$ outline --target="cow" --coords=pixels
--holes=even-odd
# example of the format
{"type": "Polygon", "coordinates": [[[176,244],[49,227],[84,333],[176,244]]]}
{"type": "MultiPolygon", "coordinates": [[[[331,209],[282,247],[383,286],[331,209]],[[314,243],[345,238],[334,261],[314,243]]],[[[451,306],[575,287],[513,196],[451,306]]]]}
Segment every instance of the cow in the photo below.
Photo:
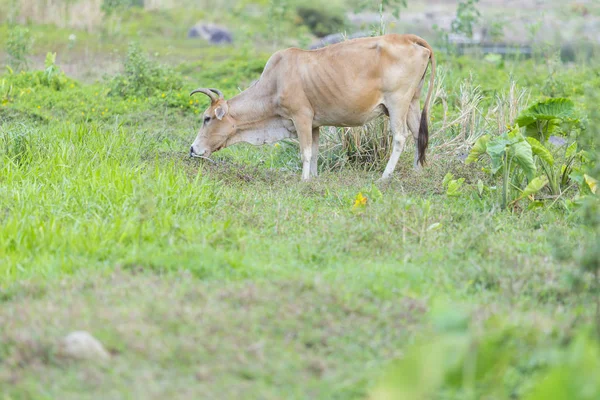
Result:
{"type": "Polygon", "coordinates": [[[387,181],[393,173],[410,131],[416,143],[414,167],[424,166],[428,140],[427,114],[435,77],[435,60],[433,50],[425,40],[415,35],[386,34],[381,36],[349,40],[315,50],[305,50],[290,48],[276,52],[269,58],[259,79],[247,89],[227,101],[219,89],[205,88],[194,89],[190,94],[203,93],[210,98],[211,103],[204,113],[201,128],[190,149],[190,156],[205,158],[213,153],[238,142],[247,142],[256,145],[271,143],[287,138],[298,137],[302,162],[302,180],[317,176],[319,133],[320,126],[333,126],[346,127],[361,126],[382,115],[389,116],[393,138],[392,152],[380,180],[387,181]],[[431,61],[431,72],[428,92],[421,114],[419,114],[420,97],[427,69],[431,61]]]}

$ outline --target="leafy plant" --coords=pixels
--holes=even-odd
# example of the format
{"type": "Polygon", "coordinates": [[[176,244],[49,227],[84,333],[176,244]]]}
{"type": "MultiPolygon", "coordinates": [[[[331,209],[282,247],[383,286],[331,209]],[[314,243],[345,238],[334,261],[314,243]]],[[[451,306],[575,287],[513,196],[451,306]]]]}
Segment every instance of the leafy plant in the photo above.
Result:
{"type": "Polygon", "coordinates": [[[527,196],[533,195],[544,186],[543,181],[536,180],[536,167],[533,157],[534,153],[531,145],[520,132],[518,126],[510,131],[496,137],[488,135],[481,136],[474,145],[465,161],[466,165],[477,161],[484,155],[489,156],[491,163],[491,175],[501,174],[502,178],[502,196],[501,205],[503,209],[523,198],[522,194],[527,190],[527,196]],[[523,184],[529,182],[528,186],[523,184]]]}
{"type": "Polygon", "coordinates": [[[522,112],[516,119],[516,123],[523,128],[528,141],[538,159],[538,163],[548,179],[548,186],[552,195],[557,196],[561,195],[570,182],[574,174],[578,177],[577,181],[580,187],[584,184],[580,166],[584,162],[585,152],[578,151],[578,144],[574,139],[568,146],[563,145],[568,143],[559,136],[567,137],[573,133],[577,138],[581,125],[573,102],[566,98],[552,98],[534,104],[522,112]],[[558,153],[563,146],[565,147],[564,151],[558,153]],[[552,135],[556,137],[550,141],[552,135]]]}
{"type": "Polygon", "coordinates": [[[111,15],[112,14],[121,12],[126,9],[134,7],[144,7],[144,0],[102,0],[101,10],[107,15],[111,15]]]}
{"type": "Polygon", "coordinates": [[[297,9],[297,14],[301,23],[307,26],[313,34],[318,37],[322,37],[342,31],[345,26],[345,22],[343,16],[333,14],[329,12],[325,11],[321,8],[310,7],[306,6],[299,6],[297,9]]]}
{"type": "Polygon", "coordinates": [[[580,400],[591,400],[600,398],[600,345],[588,335],[580,334],[576,339],[560,356],[560,361],[545,373],[536,383],[532,391],[526,396],[524,400],[561,400],[565,399],[580,400]]]}
{"type": "Polygon", "coordinates": [[[270,22],[269,27],[269,33],[274,45],[277,45],[282,40],[286,27],[285,23],[288,19],[290,11],[290,7],[289,0],[268,0],[268,17],[270,22]]]}
{"type": "Polygon", "coordinates": [[[354,4],[354,12],[361,12],[366,10],[380,12],[391,12],[394,17],[399,18],[401,9],[406,8],[408,4],[407,0],[357,0],[354,4]]]}
{"type": "Polygon", "coordinates": [[[476,5],[480,0],[461,0],[458,5],[456,16],[451,25],[451,32],[458,34],[463,34],[469,38],[473,38],[473,30],[474,26],[478,21],[481,15],[476,5]]]}
{"type": "Polygon", "coordinates": [[[68,82],[64,74],[56,64],[55,62],[56,58],[56,53],[52,53],[48,52],[45,59],[45,68],[41,77],[41,81],[43,85],[53,88],[55,90],[60,90],[68,82]]]}
{"type": "Polygon", "coordinates": [[[434,314],[434,331],[411,345],[402,358],[393,363],[368,397],[371,400],[422,400],[435,398],[452,399],[475,399],[492,398],[502,400],[514,398],[515,388],[508,384],[508,377],[517,370],[527,368],[536,363],[536,352],[552,352],[553,356],[538,364],[540,371],[530,388],[519,388],[526,400],[561,400],[565,399],[586,400],[597,399],[600,394],[600,344],[584,330],[578,333],[573,342],[563,348],[556,346],[550,347],[536,341],[535,328],[524,329],[510,326],[499,320],[491,320],[481,333],[475,333],[466,315],[460,311],[447,309],[434,314]]]}
{"type": "Polygon", "coordinates": [[[127,56],[124,62],[124,72],[113,77],[109,82],[110,90],[109,94],[125,97],[149,97],[159,93],[169,92],[182,89],[183,83],[182,77],[170,68],[159,64],[145,55],[140,46],[134,42],[129,45],[127,56]]]}
{"type": "Polygon", "coordinates": [[[6,50],[8,57],[8,64],[12,69],[17,71],[26,70],[29,64],[29,58],[32,48],[33,43],[29,29],[26,28],[19,25],[11,27],[6,43],[6,50]]]}
{"type": "Polygon", "coordinates": [[[579,126],[580,122],[576,115],[574,103],[570,99],[564,98],[550,98],[548,100],[537,102],[525,110],[517,117],[515,122],[521,127],[525,128],[525,134],[538,140],[543,143],[547,141],[551,134],[557,134],[566,135],[579,126]]]}
{"type": "Polygon", "coordinates": [[[462,186],[466,178],[459,178],[458,180],[454,179],[454,175],[452,173],[448,172],[445,176],[443,180],[443,187],[445,187],[447,196],[456,196],[460,195],[462,186]]]}

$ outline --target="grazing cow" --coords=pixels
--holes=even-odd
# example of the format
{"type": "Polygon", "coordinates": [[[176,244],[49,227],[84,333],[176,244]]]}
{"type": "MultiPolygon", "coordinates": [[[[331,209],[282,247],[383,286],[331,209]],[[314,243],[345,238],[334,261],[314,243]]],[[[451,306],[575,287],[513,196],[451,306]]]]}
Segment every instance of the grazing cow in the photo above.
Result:
{"type": "Polygon", "coordinates": [[[189,152],[192,157],[207,157],[212,153],[238,142],[247,142],[257,145],[275,142],[286,138],[298,137],[303,165],[302,180],[317,175],[319,126],[360,126],[381,115],[389,115],[393,137],[393,147],[391,155],[381,179],[386,181],[393,173],[410,131],[416,141],[415,168],[424,164],[428,138],[427,115],[435,74],[435,61],[432,48],[424,39],[414,35],[389,34],[384,36],[354,39],[311,51],[291,48],[277,52],[270,57],[259,80],[243,92],[226,101],[218,89],[196,89],[189,94],[202,93],[211,98],[211,104],[204,113],[202,126],[189,152]],[[422,113],[419,114],[420,96],[429,60],[432,66],[429,88],[422,113]]]}

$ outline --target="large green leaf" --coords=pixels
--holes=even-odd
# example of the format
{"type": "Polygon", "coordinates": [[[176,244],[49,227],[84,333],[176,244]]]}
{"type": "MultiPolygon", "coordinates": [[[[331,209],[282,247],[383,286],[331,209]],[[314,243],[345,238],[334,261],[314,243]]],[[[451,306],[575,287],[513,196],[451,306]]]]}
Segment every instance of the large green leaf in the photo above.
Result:
{"type": "Polygon", "coordinates": [[[504,135],[495,138],[487,143],[486,150],[487,154],[491,157],[492,165],[492,173],[495,174],[503,165],[503,160],[506,154],[506,147],[512,144],[512,142],[505,133],[504,135]]]}
{"type": "Polygon", "coordinates": [[[574,104],[570,99],[564,98],[553,98],[536,103],[522,112],[516,119],[516,123],[520,126],[525,128],[525,135],[538,138],[543,133],[545,140],[552,134],[561,131],[559,124],[566,121],[573,121],[576,117],[574,104]]]}
{"type": "Polygon", "coordinates": [[[535,175],[536,167],[533,158],[532,148],[530,144],[525,140],[520,140],[510,146],[509,155],[512,161],[519,165],[527,176],[528,180],[532,180],[535,175]]]}
{"type": "Polygon", "coordinates": [[[554,159],[552,155],[549,150],[545,147],[536,139],[532,137],[527,137],[526,140],[530,144],[533,154],[536,155],[550,165],[554,165],[554,159]]]}
{"type": "Polygon", "coordinates": [[[465,161],[465,164],[469,164],[477,161],[482,155],[486,153],[487,145],[491,138],[489,135],[484,135],[479,137],[475,143],[468,156],[465,161]]]}
{"type": "Polygon", "coordinates": [[[547,177],[545,175],[537,177],[530,181],[526,188],[522,192],[517,200],[519,200],[527,197],[538,192],[546,186],[549,182],[547,177]]]}
{"type": "Polygon", "coordinates": [[[525,127],[532,124],[537,121],[544,120],[549,121],[558,119],[559,120],[563,120],[571,118],[575,118],[575,107],[572,100],[565,98],[552,98],[547,100],[538,102],[522,112],[517,118],[516,121],[520,127],[525,127]]]}

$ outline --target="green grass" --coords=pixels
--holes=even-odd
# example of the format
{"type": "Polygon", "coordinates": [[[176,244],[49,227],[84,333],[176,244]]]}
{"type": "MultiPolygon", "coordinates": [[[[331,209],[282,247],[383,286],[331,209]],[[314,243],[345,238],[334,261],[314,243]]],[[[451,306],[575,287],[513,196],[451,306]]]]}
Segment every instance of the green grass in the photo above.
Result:
{"type": "MultiPolygon", "coordinates": [[[[140,97],[122,97],[110,92],[110,79],[87,84],[65,77],[58,89],[44,85],[36,73],[0,75],[0,393],[9,399],[70,398],[365,398],[391,360],[401,355],[430,328],[430,310],[438,300],[453,307],[465,306],[476,330],[498,319],[520,328],[513,334],[517,341],[532,336],[552,350],[571,340],[575,330],[594,321],[593,279],[586,274],[576,286],[573,281],[579,270],[576,254],[594,232],[583,225],[578,210],[561,201],[530,211],[523,205],[511,211],[500,211],[497,193],[477,194],[478,180],[493,188],[499,182],[482,171],[480,165],[466,165],[454,154],[437,147],[461,132],[457,124],[432,139],[427,169],[412,171],[412,144],[408,145],[390,184],[378,187],[373,184],[382,171],[360,165],[333,166],[324,155],[319,179],[301,183],[298,149],[294,142],[262,147],[238,145],[215,154],[215,164],[188,159],[187,150],[195,135],[206,99],[189,99],[187,93],[196,86],[220,87],[229,98],[259,76],[266,57],[251,53],[243,45],[220,55],[214,50],[201,60],[178,63],[176,70],[183,78],[181,88],[140,97]],[[96,336],[113,356],[107,365],[72,361],[61,356],[58,343],[68,332],[84,329],[96,336]],[[458,196],[447,196],[442,181],[447,172],[466,180],[458,196]],[[367,197],[366,207],[353,207],[358,192],[367,197]]],[[[533,61],[507,62],[500,66],[479,60],[441,56],[439,63],[445,69],[450,121],[459,114],[460,87],[471,74],[483,92],[482,113],[492,112],[495,97],[509,89],[511,76],[536,99],[548,94],[571,97],[592,127],[597,116],[583,95],[600,80],[592,65],[552,70],[533,61]]],[[[552,360],[538,355],[529,341],[522,361],[506,377],[505,385],[517,399],[530,388],[533,377],[552,360]]],[[[441,127],[443,108],[438,102],[433,109],[433,132],[441,127]]],[[[149,27],[156,16],[139,16],[134,21],[149,27]]],[[[493,132],[494,116],[480,128],[493,132]]]]}

